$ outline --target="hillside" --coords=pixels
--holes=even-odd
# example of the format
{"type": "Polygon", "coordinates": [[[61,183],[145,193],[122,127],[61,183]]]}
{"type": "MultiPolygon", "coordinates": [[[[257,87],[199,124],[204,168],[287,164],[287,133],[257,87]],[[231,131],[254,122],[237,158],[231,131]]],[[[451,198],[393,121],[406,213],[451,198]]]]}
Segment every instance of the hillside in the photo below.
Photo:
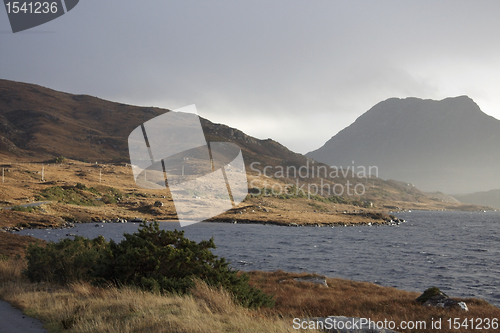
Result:
{"type": "MultiPolygon", "coordinates": [[[[148,120],[168,111],[164,109],[132,106],[103,100],[95,97],[64,93],[34,85],[0,80],[0,166],[6,170],[5,183],[0,184],[0,204],[11,206],[39,200],[43,191],[58,191],[58,197],[48,196],[46,200],[55,201],[44,218],[50,224],[56,223],[55,217],[68,219],[72,216],[79,220],[125,217],[176,219],[176,214],[170,196],[162,191],[142,192],[139,199],[102,206],[96,196],[112,195],[115,189],[125,195],[134,196],[139,193],[128,162],[128,136],[133,129],[148,120]],[[76,187],[77,183],[96,188],[105,185],[111,188],[87,192],[76,187]],[[165,207],[156,210],[152,205],[163,196],[165,207]],[[79,192],[79,197],[70,202],[63,195],[73,195],[79,192]],[[55,157],[64,156],[68,163],[55,163],[55,157]]],[[[468,205],[461,205],[448,198],[424,193],[409,183],[394,181],[384,181],[369,174],[360,175],[352,170],[341,171],[333,169],[291,151],[271,139],[259,140],[233,128],[201,119],[203,130],[207,141],[233,141],[242,149],[245,161],[249,188],[253,195],[243,203],[252,213],[239,208],[215,218],[219,220],[286,224],[293,223],[367,223],[376,214],[390,210],[419,209],[484,209],[468,205]],[[293,173],[302,168],[303,176],[293,173]],[[258,166],[250,167],[253,162],[261,162],[258,166]]],[[[5,220],[20,220],[5,216],[5,220]]],[[[381,222],[386,217],[376,216],[381,222]]],[[[26,219],[35,217],[28,214],[26,219]]]]}
{"type": "Polygon", "coordinates": [[[345,166],[355,165],[378,166],[379,176],[384,179],[396,179],[412,183],[417,187],[426,191],[439,191],[451,194],[483,191],[500,188],[500,178],[497,173],[500,163],[500,121],[483,113],[473,100],[465,96],[454,98],[448,98],[440,101],[411,98],[402,99],[392,98],[379,103],[362,115],[352,124],[335,135],[320,148],[307,154],[307,156],[330,165],[345,166]]]}
{"type": "MultiPolygon", "coordinates": [[[[140,107],[116,103],[85,95],[75,95],[56,91],[36,85],[0,80],[0,154],[7,162],[13,159],[28,161],[49,159],[60,156],[85,161],[114,162],[125,162],[129,160],[127,138],[131,131],[146,121],[170,110],[151,107],[140,107]]],[[[295,153],[271,139],[259,140],[249,136],[240,131],[221,124],[215,124],[202,118],[202,125],[208,141],[231,141],[240,145],[246,161],[261,161],[271,165],[282,164],[303,165],[307,159],[303,156],[295,153]]]]}
{"type": "Polygon", "coordinates": [[[483,205],[493,207],[500,210],[500,190],[490,190],[490,191],[470,193],[471,194],[457,194],[452,196],[462,203],[478,205],[483,205]]]}

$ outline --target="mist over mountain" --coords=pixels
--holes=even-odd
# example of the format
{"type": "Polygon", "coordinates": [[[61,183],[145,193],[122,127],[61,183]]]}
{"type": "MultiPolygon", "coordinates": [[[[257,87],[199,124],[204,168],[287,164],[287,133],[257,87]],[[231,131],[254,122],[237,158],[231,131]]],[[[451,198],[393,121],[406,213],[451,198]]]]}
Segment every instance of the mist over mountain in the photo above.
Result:
{"type": "Polygon", "coordinates": [[[458,194],[452,196],[461,202],[461,203],[479,205],[489,206],[500,210],[500,189],[496,190],[492,190],[483,192],[478,192],[467,194],[458,194]]]}
{"type": "Polygon", "coordinates": [[[379,103],[362,115],[352,124],[335,135],[320,148],[305,155],[319,161],[331,165],[348,167],[354,165],[377,166],[379,171],[378,176],[384,179],[395,179],[412,183],[419,188],[426,191],[441,191],[447,193],[466,193],[491,190],[500,188],[500,121],[483,113],[475,102],[467,96],[460,96],[439,101],[414,98],[392,98],[379,103]]]}

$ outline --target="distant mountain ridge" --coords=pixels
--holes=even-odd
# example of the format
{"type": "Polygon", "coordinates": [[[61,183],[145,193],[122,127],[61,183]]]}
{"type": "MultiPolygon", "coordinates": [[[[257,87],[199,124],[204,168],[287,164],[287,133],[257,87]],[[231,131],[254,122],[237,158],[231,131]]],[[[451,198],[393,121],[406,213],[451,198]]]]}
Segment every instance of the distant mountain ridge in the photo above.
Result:
{"type": "Polygon", "coordinates": [[[461,194],[453,195],[453,197],[457,199],[461,202],[466,204],[470,204],[488,206],[498,209],[500,209],[500,189],[493,190],[482,192],[478,192],[467,194],[461,194]]]}
{"type": "Polygon", "coordinates": [[[402,180],[412,183],[419,188],[426,191],[441,191],[447,193],[465,193],[490,190],[500,187],[500,121],[483,113],[475,102],[466,95],[439,101],[414,98],[392,98],[379,103],[362,115],[352,124],[335,135],[320,148],[305,155],[316,160],[330,165],[343,166],[353,165],[378,166],[380,178],[402,180]]]}

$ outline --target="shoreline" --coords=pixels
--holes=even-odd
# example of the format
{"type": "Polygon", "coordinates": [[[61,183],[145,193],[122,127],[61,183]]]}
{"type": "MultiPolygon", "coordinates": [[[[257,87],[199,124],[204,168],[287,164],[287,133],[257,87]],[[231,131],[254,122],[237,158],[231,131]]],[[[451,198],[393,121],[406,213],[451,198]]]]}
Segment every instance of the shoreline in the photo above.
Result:
{"type": "MultiPolygon", "coordinates": [[[[270,225],[282,227],[349,227],[373,226],[375,227],[382,226],[395,226],[408,221],[398,218],[392,220],[383,222],[378,221],[370,222],[346,223],[341,222],[335,223],[304,223],[300,224],[296,223],[288,223],[277,220],[259,221],[248,219],[230,220],[232,219],[221,219],[196,222],[192,224],[201,223],[210,223],[233,224],[245,224],[266,225],[270,225]]],[[[0,229],[0,232],[6,232],[14,234],[22,230],[33,230],[37,229],[54,230],[58,230],[71,229],[75,227],[75,224],[113,224],[136,223],[142,223],[143,221],[126,220],[121,222],[113,221],[106,221],[84,222],[77,221],[71,222],[67,222],[63,225],[59,226],[24,226],[4,227],[0,229]]],[[[157,220],[160,223],[179,223],[179,220],[157,220]]],[[[146,220],[144,222],[150,223],[156,220],[146,220]]]]}
{"type": "MultiPolygon", "coordinates": [[[[214,218],[194,223],[214,223],[237,224],[247,224],[270,225],[285,227],[336,227],[379,226],[396,226],[408,222],[391,214],[406,213],[411,213],[412,211],[425,212],[468,212],[461,210],[445,210],[413,209],[404,211],[391,211],[385,212],[393,218],[389,220],[374,220],[370,222],[365,221],[355,222],[341,222],[327,223],[301,222],[303,223],[288,222],[277,219],[268,219],[263,221],[247,218],[214,218]]],[[[37,229],[60,230],[73,228],[75,224],[87,224],[134,223],[151,222],[156,221],[162,223],[179,223],[179,221],[171,219],[167,220],[159,219],[161,220],[150,219],[152,220],[134,218],[130,220],[119,218],[109,220],[107,219],[99,221],[81,221],[65,222],[60,225],[27,225],[25,224],[17,226],[5,226],[0,228],[0,232],[3,231],[13,233],[26,229],[37,229]]],[[[482,213],[500,212],[497,210],[479,210],[469,212],[482,213]]],[[[348,213],[347,215],[351,215],[358,216],[358,214],[352,214],[348,213]]]]}

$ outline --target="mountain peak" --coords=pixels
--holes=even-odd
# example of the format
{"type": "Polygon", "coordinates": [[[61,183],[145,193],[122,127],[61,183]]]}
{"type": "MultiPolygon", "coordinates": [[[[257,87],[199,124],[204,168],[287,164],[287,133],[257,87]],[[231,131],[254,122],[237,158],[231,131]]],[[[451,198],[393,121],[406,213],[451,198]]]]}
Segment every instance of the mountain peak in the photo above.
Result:
{"type": "Polygon", "coordinates": [[[414,97],[400,98],[390,98],[378,103],[365,113],[376,112],[415,112],[419,111],[426,112],[439,112],[450,111],[473,112],[481,111],[478,105],[473,100],[473,99],[465,95],[454,97],[449,97],[441,100],[423,99],[414,97]]]}
{"type": "Polygon", "coordinates": [[[477,104],[466,95],[439,100],[423,99],[413,97],[403,98],[390,98],[377,104],[362,115],[352,124],[333,137],[320,148],[307,154],[307,156],[330,165],[347,166],[355,161],[356,165],[371,166],[379,166],[379,176],[386,179],[390,178],[414,183],[418,187],[425,190],[440,191],[451,193],[465,192],[469,189],[476,191],[495,188],[500,188],[500,178],[494,166],[500,164],[500,121],[482,112],[477,104]],[[477,183],[477,177],[484,179],[477,183]]]}

